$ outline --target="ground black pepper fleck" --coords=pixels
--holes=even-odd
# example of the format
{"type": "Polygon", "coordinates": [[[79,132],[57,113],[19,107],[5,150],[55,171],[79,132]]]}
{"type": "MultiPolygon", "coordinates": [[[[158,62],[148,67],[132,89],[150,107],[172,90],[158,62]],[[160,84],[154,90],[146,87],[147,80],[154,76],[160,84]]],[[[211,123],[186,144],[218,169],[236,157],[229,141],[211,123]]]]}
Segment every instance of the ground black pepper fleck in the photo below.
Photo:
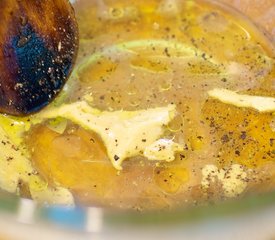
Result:
{"type": "Polygon", "coordinates": [[[236,150],[235,153],[237,156],[240,156],[240,151],[238,150],[236,150]]]}
{"type": "Polygon", "coordinates": [[[169,52],[168,48],[166,48],[165,47],[164,52],[167,57],[171,57],[170,53],[169,52]]]}
{"type": "Polygon", "coordinates": [[[245,140],[247,136],[247,134],[244,130],[243,132],[242,130],[240,138],[243,140],[245,140]]]}
{"type": "Polygon", "coordinates": [[[221,139],[222,143],[226,143],[230,141],[230,139],[228,135],[226,134],[224,135],[223,135],[221,139]]]}

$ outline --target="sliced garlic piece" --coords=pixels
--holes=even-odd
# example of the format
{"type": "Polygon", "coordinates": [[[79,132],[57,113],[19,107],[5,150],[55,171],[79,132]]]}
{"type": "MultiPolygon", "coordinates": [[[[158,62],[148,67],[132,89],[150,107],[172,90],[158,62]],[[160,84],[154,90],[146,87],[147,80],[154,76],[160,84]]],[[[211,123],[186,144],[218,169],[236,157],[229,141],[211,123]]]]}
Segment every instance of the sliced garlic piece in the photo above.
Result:
{"type": "Polygon", "coordinates": [[[247,95],[243,95],[236,93],[236,92],[225,89],[217,89],[219,88],[208,91],[209,96],[210,96],[224,103],[233,105],[239,107],[253,108],[254,109],[259,111],[260,112],[275,112],[275,98],[269,97],[255,96],[247,95]]]}
{"type": "MultiPolygon", "coordinates": [[[[46,119],[60,117],[66,118],[76,123],[89,130],[96,132],[102,139],[106,147],[108,155],[114,167],[120,171],[122,168],[122,163],[125,159],[139,155],[143,155],[146,148],[151,145],[160,138],[164,131],[164,127],[175,117],[176,111],[176,105],[169,105],[165,107],[154,108],[136,111],[113,111],[115,112],[100,111],[88,105],[85,101],[70,104],[61,106],[62,107],[47,110],[36,116],[42,120],[46,119]]],[[[176,149],[180,147],[175,145],[170,145],[176,149]]],[[[168,152],[170,158],[172,152],[168,152]]]]}
{"type": "Polygon", "coordinates": [[[148,160],[152,160],[165,161],[170,162],[175,160],[175,153],[184,151],[184,146],[174,142],[173,140],[169,139],[160,139],[158,140],[146,148],[144,152],[144,156],[148,158],[148,160]]]}

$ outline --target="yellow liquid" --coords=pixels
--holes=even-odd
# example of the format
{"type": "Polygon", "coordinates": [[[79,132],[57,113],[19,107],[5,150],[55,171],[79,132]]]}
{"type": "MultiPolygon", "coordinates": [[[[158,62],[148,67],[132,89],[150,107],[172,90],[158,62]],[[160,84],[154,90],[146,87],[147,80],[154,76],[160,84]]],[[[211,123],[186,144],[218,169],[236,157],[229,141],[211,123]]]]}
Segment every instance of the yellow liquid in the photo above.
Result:
{"type": "Polygon", "coordinates": [[[239,108],[208,99],[207,91],[219,87],[250,94],[275,97],[275,72],[273,56],[268,41],[252,25],[235,14],[226,11],[217,5],[209,4],[203,1],[142,0],[136,1],[116,1],[106,0],[104,5],[101,1],[87,1],[82,5],[76,5],[80,29],[80,55],[76,70],[71,79],[72,89],[64,99],[68,102],[73,102],[88,94],[92,97],[92,105],[102,110],[133,110],[164,106],[171,103],[176,104],[178,114],[165,131],[164,137],[174,138],[176,142],[185,143],[187,149],[177,156],[175,161],[170,163],[149,162],[144,158],[138,157],[125,161],[121,173],[114,169],[107,156],[105,147],[97,135],[71,123],[68,124],[64,133],[59,133],[49,128],[47,124],[41,124],[33,128],[26,141],[31,153],[31,158],[34,166],[43,178],[47,180],[50,186],[60,185],[67,188],[73,193],[77,203],[121,208],[148,209],[177,207],[201,202],[214,201],[226,198],[219,185],[213,183],[207,191],[201,187],[202,169],[206,164],[213,164],[220,168],[229,168],[233,163],[241,164],[247,171],[247,186],[242,196],[250,192],[270,191],[275,188],[275,145],[274,114],[261,114],[249,109],[239,108]]]}

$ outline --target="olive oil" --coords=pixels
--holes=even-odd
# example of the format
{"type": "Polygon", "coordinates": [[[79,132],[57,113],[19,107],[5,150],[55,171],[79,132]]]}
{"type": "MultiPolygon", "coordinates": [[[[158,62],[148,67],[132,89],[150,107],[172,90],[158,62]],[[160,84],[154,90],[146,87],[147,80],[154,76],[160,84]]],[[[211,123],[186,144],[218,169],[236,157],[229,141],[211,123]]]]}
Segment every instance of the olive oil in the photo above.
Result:
{"type": "Polygon", "coordinates": [[[150,0],[128,1],[91,1],[87,0],[76,5],[77,15],[80,28],[80,54],[77,66],[70,81],[74,82],[63,103],[69,103],[81,100],[88,94],[92,97],[91,106],[106,111],[125,110],[129,111],[160,107],[172,104],[177,107],[177,115],[164,132],[164,137],[185,145],[184,151],[176,155],[176,160],[170,163],[150,162],[140,155],[124,162],[122,171],[115,170],[111,164],[100,136],[69,121],[66,128],[62,133],[50,128],[44,123],[34,126],[26,137],[26,143],[31,152],[31,160],[35,168],[51,186],[61,186],[67,188],[72,192],[77,203],[127,209],[144,209],[177,207],[201,202],[214,201],[229,197],[221,187],[221,183],[213,181],[207,189],[202,187],[202,169],[207,165],[215,165],[219,174],[228,172],[234,176],[233,169],[240,169],[244,171],[242,181],[247,182],[241,192],[231,197],[238,197],[250,192],[272,191],[275,187],[275,183],[270,180],[275,174],[275,143],[274,114],[259,113],[253,110],[231,106],[209,98],[207,91],[216,88],[224,88],[243,93],[265,96],[275,97],[274,80],[275,76],[274,57],[271,45],[261,32],[256,29],[253,24],[230,9],[205,1],[150,0]],[[267,188],[259,188],[259,183],[266,184],[267,188]]]}

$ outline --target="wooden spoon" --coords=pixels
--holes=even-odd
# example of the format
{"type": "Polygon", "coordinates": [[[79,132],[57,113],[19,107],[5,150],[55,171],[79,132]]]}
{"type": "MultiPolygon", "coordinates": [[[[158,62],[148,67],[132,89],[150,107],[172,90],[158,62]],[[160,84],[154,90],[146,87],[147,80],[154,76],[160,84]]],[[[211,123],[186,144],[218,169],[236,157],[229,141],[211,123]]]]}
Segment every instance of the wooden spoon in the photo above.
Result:
{"type": "Polygon", "coordinates": [[[73,9],[68,0],[0,0],[0,15],[1,19],[0,32],[0,112],[15,115],[23,116],[38,111],[51,102],[62,89],[72,70],[76,58],[78,46],[78,29],[73,9]]]}

